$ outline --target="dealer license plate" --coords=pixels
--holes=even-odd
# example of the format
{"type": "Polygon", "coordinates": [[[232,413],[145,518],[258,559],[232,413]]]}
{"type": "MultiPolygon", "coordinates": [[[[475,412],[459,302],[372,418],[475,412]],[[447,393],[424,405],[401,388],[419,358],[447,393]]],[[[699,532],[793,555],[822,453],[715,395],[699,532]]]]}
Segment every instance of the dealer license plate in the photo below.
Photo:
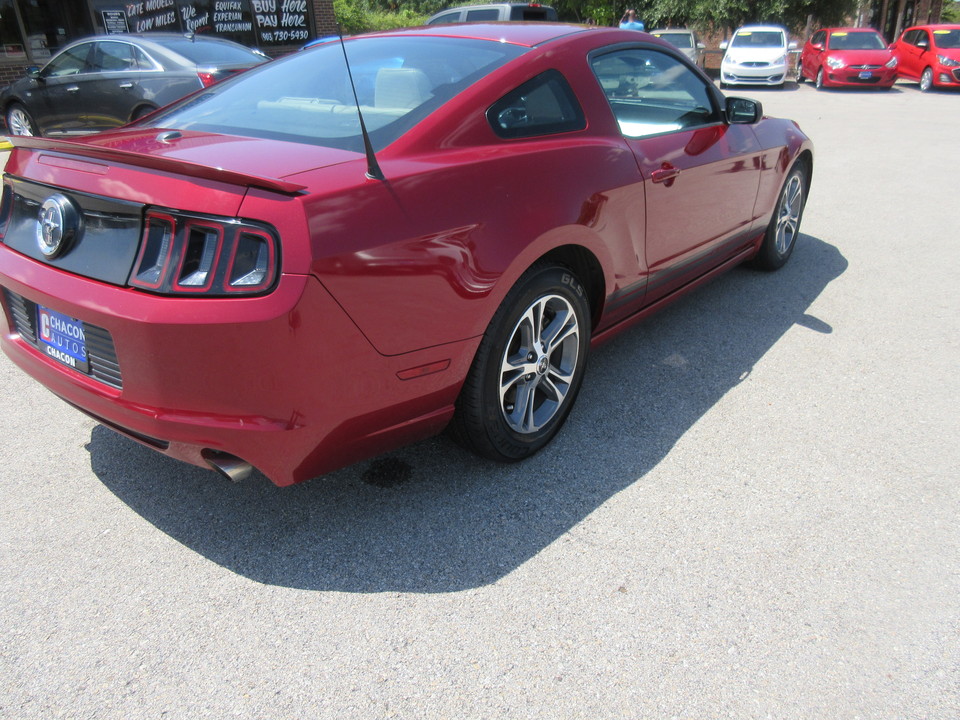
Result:
{"type": "Polygon", "coordinates": [[[38,337],[40,349],[49,356],[62,363],[83,373],[90,373],[84,334],[84,327],[82,322],[45,307],[38,305],[38,337]]]}
{"type": "Polygon", "coordinates": [[[868,71],[864,72],[860,72],[858,77],[862,80],[868,80],[872,78],[873,77],[873,73],[868,71]]]}

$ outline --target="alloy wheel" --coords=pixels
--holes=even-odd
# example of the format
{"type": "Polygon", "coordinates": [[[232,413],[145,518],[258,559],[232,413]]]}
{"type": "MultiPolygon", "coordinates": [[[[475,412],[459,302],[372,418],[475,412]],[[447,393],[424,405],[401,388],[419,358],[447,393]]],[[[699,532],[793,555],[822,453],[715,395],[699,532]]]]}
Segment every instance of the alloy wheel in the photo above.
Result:
{"type": "Polygon", "coordinates": [[[560,295],[552,294],[537,299],[527,308],[514,328],[501,361],[499,394],[501,411],[506,422],[513,431],[520,434],[534,433],[547,424],[559,411],[572,387],[579,362],[580,328],[576,313],[568,300],[560,295]]]}
{"type": "Polygon", "coordinates": [[[7,123],[9,131],[14,135],[23,136],[32,136],[36,134],[30,117],[24,109],[18,106],[14,106],[9,112],[7,118],[7,123]]]}
{"type": "Polygon", "coordinates": [[[798,232],[803,204],[803,184],[800,174],[794,173],[790,177],[782,193],[778,207],[778,211],[775,240],[775,247],[778,253],[783,254],[791,248],[798,232]]]}

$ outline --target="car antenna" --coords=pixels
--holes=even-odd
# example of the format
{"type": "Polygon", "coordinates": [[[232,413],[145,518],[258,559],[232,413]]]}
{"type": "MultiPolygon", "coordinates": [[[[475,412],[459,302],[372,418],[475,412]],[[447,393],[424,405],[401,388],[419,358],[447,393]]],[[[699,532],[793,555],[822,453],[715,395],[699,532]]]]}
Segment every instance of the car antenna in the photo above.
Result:
{"type": "Polygon", "coordinates": [[[343,54],[350,84],[355,101],[367,160],[367,169],[366,176],[371,179],[384,180],[385,178],[377,160],[369,135],[366,128],[355,84],[353,78],[347,54],[340,24],[337,22],[337,30],[339,41],[343,54]]]}

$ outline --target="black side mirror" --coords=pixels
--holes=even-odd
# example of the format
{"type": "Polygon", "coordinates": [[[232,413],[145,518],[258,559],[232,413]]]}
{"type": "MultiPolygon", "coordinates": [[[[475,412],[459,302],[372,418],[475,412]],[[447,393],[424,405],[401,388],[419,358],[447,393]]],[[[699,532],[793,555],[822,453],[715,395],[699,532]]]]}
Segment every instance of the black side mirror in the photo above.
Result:
{"type": "Polygon", "coordinates": [[[763,117],[763,111],[761,103],[750,99],[735,97],[727,97],[725,105],[725,111],[726,119],[729,124],[752,124],[757,122],[763,117]]]}

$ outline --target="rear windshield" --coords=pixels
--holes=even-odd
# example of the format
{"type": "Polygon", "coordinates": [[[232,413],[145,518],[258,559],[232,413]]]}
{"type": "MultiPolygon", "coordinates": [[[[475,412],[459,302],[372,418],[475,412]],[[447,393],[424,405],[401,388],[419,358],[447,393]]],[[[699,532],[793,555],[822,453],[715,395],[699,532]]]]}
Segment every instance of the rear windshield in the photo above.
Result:
{"type": "MultiPolygon", "coordinates": [[[[336,41],[288,56],[214,86],[150,118],[147,126],[285,140],[363,152],[363,145],[356,104],[344,60],[343,47],[336,41]]],[[[346,41],[345,46],[365,124],[375,149],[382,149],[465,88],[525,51],[522,47],[493,41],[437,37],[363,37],[346,41]]]]}
{"type": "Polygon", "coordinates": [[[731,47],[745,48],[781,48],[786,46],[784,34],[779,31],[744,31],[736,34],[732,40],[731,47]]]}
{"type": "Polygon", "coordinates": [[[872,50],[877,49],[881,50],[887,47],[880,35],[876,33],[866,32],[835,32],[830,35],[828,45],[828,49],[833,50],[872,50]]]}
{"type": "Polygon", "coordinates": [[[686,33],[654,33],[655,36],[669,43],[677,48],[684,49],[690,49],[693,47],[692,36],[686,33]]]}
{"type": "Polygon", "coordinates": [[[960,48],[960,29],[935,29],[933,32],[934,43],[936,47],[943,49],[956,49],[960,48]]]}
{"type": "Polygon", "coordinates": [[[153,40],[173,52],[177,53],[199,66],[208,66],[220,64],[254,64],[267,61],[263,55],[240,45],[221,41],[191,41],[188,37],[157,40],[153,40]]]}
{"type": "Polygon", "coordinates": [[[510,20],[515,21],[557,21],[558,17],[556,12],[552,7],[532,6],[512,6],[510,14],[510,20]]]}

